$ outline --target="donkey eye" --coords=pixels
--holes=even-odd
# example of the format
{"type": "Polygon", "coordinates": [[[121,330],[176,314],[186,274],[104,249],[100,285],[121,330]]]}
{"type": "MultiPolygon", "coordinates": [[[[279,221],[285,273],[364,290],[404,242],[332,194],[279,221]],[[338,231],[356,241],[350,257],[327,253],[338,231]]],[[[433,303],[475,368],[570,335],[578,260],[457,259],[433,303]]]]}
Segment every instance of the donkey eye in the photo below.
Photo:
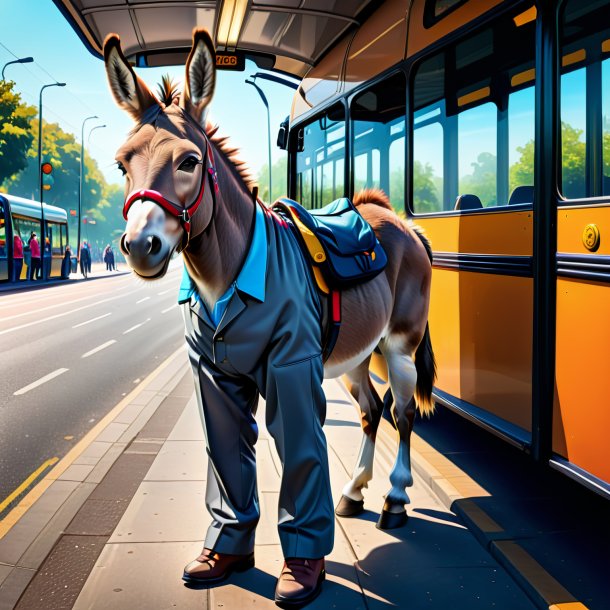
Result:
{"type": "Polygon", "coordinates": [[[117,163],[117,167],[120,172],[121,170],[122,175],[125,176],[127,172],[127,171],[123,164],[119,161],[117,163]]]}
{"type": "Polygon", "coordinates": [[[179,165],[178,170],[187,172],[192,173],[197,165],[199,165],[201,162],[197,157],[193,156],[189,156],[179,165]]]}

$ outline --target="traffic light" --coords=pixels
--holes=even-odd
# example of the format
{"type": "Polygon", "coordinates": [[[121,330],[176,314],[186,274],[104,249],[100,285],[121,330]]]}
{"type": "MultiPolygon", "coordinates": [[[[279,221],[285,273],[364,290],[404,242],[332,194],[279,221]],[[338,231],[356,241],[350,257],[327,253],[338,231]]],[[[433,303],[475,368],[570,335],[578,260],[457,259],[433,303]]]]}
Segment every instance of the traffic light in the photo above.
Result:
{"type": "Polygon", "coordinates": [[[45,190],[50,190],[54,183],[54,179],[52,175],[53,169],[52,163],[45,158],[44,157],[41,164],[42,178],[42,188],[45,190]]]}

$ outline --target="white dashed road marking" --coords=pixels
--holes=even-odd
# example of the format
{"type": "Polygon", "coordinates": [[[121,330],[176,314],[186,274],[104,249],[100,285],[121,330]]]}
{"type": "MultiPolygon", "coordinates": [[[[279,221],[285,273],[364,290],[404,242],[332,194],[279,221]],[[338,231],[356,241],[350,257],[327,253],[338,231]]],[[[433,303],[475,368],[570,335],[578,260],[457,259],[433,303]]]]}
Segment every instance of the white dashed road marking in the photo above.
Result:
{"type": "Polygon", "coordinates": [[[106,348],[115,343],[116,343],[116,340],[111,340],[87,352],[80,357],[82,358],[86,358],[106,348]]]}
{"type": "Polygon", "coordinates": [[[87,321],[72,326],[73,329],[76,328],[86,325],[93,322],[107,317],[113,314],[110,312],[103,315],[101,315],[87,321]]]}
{"type": "Polygon", "coordinates": [[[39,386],[43,384],[68,371],[69,369],[65,368],[61,368],[52,372],[32,383],[22,388],[14,393],[14,395],[22,395],[39,386]]]}

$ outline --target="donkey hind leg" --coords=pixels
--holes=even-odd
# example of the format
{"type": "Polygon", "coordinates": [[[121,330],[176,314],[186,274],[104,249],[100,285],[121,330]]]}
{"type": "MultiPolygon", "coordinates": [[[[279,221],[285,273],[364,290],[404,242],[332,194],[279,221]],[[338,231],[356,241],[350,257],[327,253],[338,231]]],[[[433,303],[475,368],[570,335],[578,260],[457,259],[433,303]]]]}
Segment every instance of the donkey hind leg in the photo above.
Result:
{"type": "Polygon", "coordinates": [[[413,484],[410,459],[410,439],[415,413],[414,393],[417,379],[417,374],[413,358],[407,354],[389,352],[384,354],[388,363],[389,381],[394,399],[391,412],[399,438],[397,457],[390,474],[391,488],[385,496],[385,502],[377,525],[378,529],[390,529],[402,526],[407,522],[407,515],[405,506],[410,500],[405,488],[413,484]]]}
{"type": "Polygon", "coordinates": [[[373,475],[373,464],[376,435],[383,409],[383,404],[370,379],[368,370],[370,357],[347,374],[351,384],[350,392],[359,405],[363,435],[359,452],[351,480],[347,483],[343,490],[343,494],[335,510],[336,514],[343,517],[353,517],[363,512],[364,506],[362,488],[366,488],[373,475]]]}

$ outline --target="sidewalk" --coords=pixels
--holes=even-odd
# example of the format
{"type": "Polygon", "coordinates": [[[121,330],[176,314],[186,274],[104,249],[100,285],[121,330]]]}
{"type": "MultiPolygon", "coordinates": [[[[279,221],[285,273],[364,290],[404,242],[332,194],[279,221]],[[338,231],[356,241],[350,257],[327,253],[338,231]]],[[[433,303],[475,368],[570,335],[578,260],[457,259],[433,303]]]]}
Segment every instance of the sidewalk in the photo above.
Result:
{"type": "MultiPolygon", "coordinates": [[[[0,294],[8,292],[18,292],[22,291],[33,290],[44,287],[59,285],[66,285],[81,281],[86,281],[79,271],[71,273],[69,278],[66,280],[56,277],[45,280],[22,280],[18,282],[0,282],[0,294]]],[[[105,263],[100,262],[92,264],[92,271],[88,276],[87,281],[113,276],[124,275],[131,272],[126,263],[118,263],[115,271],[107,271],[105,263]]]]}
{"type": "MultiPolygon", "coordinates": [[[[264,404],[260,406],[258,417],[260,434],[257,450],[261,520],[257,530],[256,567],[211,590],[192,590],[181,582],[182,567],[199,553],[209,520],[204,501],[206,466],[204,437],[193,392],[193,381],[182,349],[159,371],[117,406],[102,423],[51,472],[43,494],[0,541],[0,608],[152,609],[190,607],[218,609],[276,608],[272,595],[283,560],[276,528],[280,462],[264,426],[264,404]]],[[[308,607],[348,609],[407,608],[489,608],[524,609],[536,607],[499,564],[426,485],[416,470],[407,526],[384,533],[375,528],[395,453],[393,433],[385,421],[378,437],[374,479],[365,494],[365,513],[357,519],[337,519],[334,551],[327,559],[327,581],[321,596],[308,607]]],[[[336,380],[325,382],[328,408],[325,430],[328,439],[332,488],[335,504],[354,464],[361,437],[358,413],[343,385],[336,380]]]]}

